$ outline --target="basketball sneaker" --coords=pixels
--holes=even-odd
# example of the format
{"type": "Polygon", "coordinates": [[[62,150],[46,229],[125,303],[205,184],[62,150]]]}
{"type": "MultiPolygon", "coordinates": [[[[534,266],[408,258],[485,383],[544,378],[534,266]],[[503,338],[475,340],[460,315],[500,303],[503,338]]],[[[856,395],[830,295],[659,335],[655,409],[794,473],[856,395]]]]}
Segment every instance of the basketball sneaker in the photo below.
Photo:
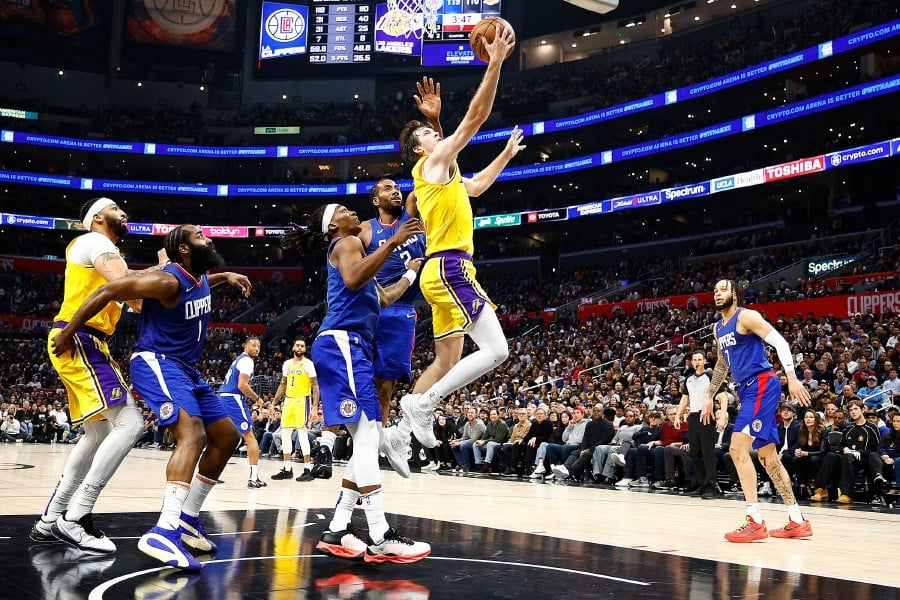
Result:
{"type": "Polygon", "coordinates": [[[76,522],[65,519],[65,511],[51,526],[52,533],[60,540],[83,551],[98,554],[110,554],[116,552],[116,546],[105,534],[94,526],[92,514],[88,513],[76,522]]]}
{"type": "Polygon", "coordinates": [[[39,518],[33,525],[30,531],[29,536],[30,540],[37,543],[47,544],[48,543],[59,543],[61,540],[52,534],[52,522],[48,523],[39,518]]]}
{"type": "Polygon", "coordinates": [[[527,477],[534,479],[539,478],[547,472],[542,462],[535,467],[532,473],[527,477]]]}
{"type": "Polygon", "coordinates": [[[271,479],[276,480],[284,480],[293,478],[293,474],[292,469],[286,469],[282,468],[279,472],[271,476],[271,479]]]}
{"type": "Polygon", "coordinates": [[[337,532],[325,531],[316,546],[317,550],[322,553],[339,558],[350,560],[362,560],[367,550],[367,543],[360,538],[350,526],[348,528],[337,532]]]}
{"type": "Polygon", "coordinates": [[[380,449],[388,460],[392,467],[402,478],[410,478],[410,469],[407,457],[409,453],[410,440],[409,436],[401,433],[398,427],[394,426],[383,429],[383,435],[380,449]]]}
{"type": "Polygon", "coordinates": [[[787,524],[781,528],[770,530],[769,535],[776,538],[798,538],[811,537],[813,533],[810,522],[806,519],[801,523],[797,523],[791,520],[789,520],[787,524]]]}
{"type": "Polygon", "coordinates": [[[332,470],[333,458],[330,449],[322,445],[316,454],[311,470],[313,477],[325,479],[330,479],[332,476],[332,470]]]}
{"type": "Polygon", "coordinates": [[[609,456],[613,463],[619,466],[624,467],[626,464],[626,459],[624,454],[615,452],[611,452],[609,456]]]}
{"type": "Polygon", "coordinates": [[[257,478],[256,480],[252,479],[248,480],[247,488],[260,488],[267,487],[267,484],[257,478]]]}
{"type": "Polygon", "coordinates": [[[423,542],[417,542],[398,534],[395,529],[391,528],[386,532],[384,539],[380,543],[368,545],[364,557],[366,563],[399,563],[403,564],[416,562],[428,556],[431,551],[430,545],[423,542]]]}
{"type": "Polygon", "coordinates": [[[731,542],[740,543],[745,543],[767,538],[768,532],[764,523],[757,523],[747,515],[741,526],[735,530],[725,534],[725,539],[731,542]]]}
{"type": "Polygon", "coordinates": [[[181,541],[189,547],[202,552],[211,553],[215,553],[218,549],[216,544],[207,538],[202,522],[199,516],[191,516],[182,511],[180,518],[181,541]]]}
{"type": "Polygon", "coordinates": [[[315,478],[309,468],[305,468],[302,474],[296,478],[296,481],[301,482],[308,482],[314,480],[315,478]]]}
{"type": "Polygon", "coordinates": [[[409,419],[411,424],[413,434],[419,441],[423,447],[430,448],[435,448],[437,441],[433,430],[434,422],[434,411],[418,408],[418,401],[422,394],[407,394],[402,397],[400,401],[400,405],[405,417],[409,419]]]}
{"type": "Polygon", "coordinates": [[[201,564],[183,547],[181,529],[177,530],[165,529],[155,525],[139,539],[138,549],[149,556],[169,566],[189,570],[200,570],[201,564]]]}

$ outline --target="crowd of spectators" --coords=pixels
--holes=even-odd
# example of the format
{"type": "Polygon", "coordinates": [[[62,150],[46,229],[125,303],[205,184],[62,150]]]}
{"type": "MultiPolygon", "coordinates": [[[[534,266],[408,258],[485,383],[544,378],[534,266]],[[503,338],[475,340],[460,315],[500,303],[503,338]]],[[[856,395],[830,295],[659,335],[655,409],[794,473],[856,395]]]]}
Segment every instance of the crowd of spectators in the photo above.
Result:
{"type": "MultiPolygon", "coordinates": [[[[485,377],[448,397],[441,410],[449,437],[460,436],[470,406],[490,421],[492,409],[498,418],[513,421],[521,408],[531,417],[540,408],[551,422],[563,422],[580,406],[589,415],[607,413],[616,427],[628,410],[643,424],[655,413],[665,414],[668,407],[678,404],[683,377],[692,353],[700,350],[711,364],[716,356],[710,327],[716,317],[708,306],[678,310],[661,309],[632,315],[594,316],[584,321],[561,320],[510,339],[510,359],[485,377]]],[[[862,400],[865,420],[874,413],[882,426],[879,436],[888,436],[891,420],[884,407],[900,402],[900,384],[896,376],[900,336],[900,317],[888,313],[880,316],[860,315],[841,321],[826,315],[766,314],[791,345],[797,365],[797,376],[811,389],[814,407],[833,430],[833,419],[825,418],[827,411],[849,411],[853,400],[862,400]]],[[[47,358],[44,331],[6,331],[0,335],[0,414],[17,413],[27,403],[39,412],[66,412],[66,395],[47,358]]],[[[502,279],[488,283],[502,307],[544,306],[578,297],[588,288],[614,281],[615,274],[605,270],[580,270],[559,276],[557,281],[517,283],[502,279]]],[[[286,338],[262,350],[252,383],[262,399],[256,408],[262,437],[274,412],[272,401],[290,340],[286,338]]],[[[216,387],[241,348],[247,331],[217,330],[211,331],[198,369],[216,387]]],[[[705,265],[701,273],[671,287],[648,285],[650,291],[706,291],[717,278],[741,275],[742,265],[705,265]]],[[[65,428],[66,417],[57,414],[50,426],[42,419],[37,433],[28,433],[25,418],[17,419],[21,436],[3,430],[5,440],[64,441],[77,438],[78,432],[65,428]]],[[[792,471],[811,497],[825,489],[829,498],[853,497],[848,489],[838,493],[840,465],[832,462],[821,480],[814,480],[820,471],[792,471]]],[[[111,344],[112,352],[127,373],[128,357],[136,336],[136,318],[124,319],[111,344]]],[[[898,247],[885,249],[859,268],[900,271],[898,247]]],[[[426,337],[417,347],[413,363],[415,379],[434,358],[433,344],[426,337]]],[[[166,444],[148,411],[145,443],[166,444]]],[[[458,452],[434,457],[435,468],[460,466],[458,452]]],[[[318,326],[314,316],[302,323],[300,333],[312,338],[318,326]]],[[[797,287],[812,295],[823,292],[813,280],[797,287]]],[[[535,464],[519,464],[512,471],[527,474],[535,464]]],[[[588,478],[601,471],[581,465],[588,478]]],[[[875,473],[872,467],[870,475],[892,479],[890,472],[875,473]]],[[[397,404],[405,386],[399,386],[393,402],[397,404]]],[[[525,453],[520,458],[536,461],[536,453],[525,453]]],[[[394,405],[390,419],[399,418],[399,406],[394,405]]],[[[679,478],[689,474],[686,463],[679,472],[679,478]]],[[[468,456],[462,459],[466,468],[473,468],[468,456]]],[[[784,259],[795,260],[793,252],[784,252],[784,259]]],[[[773,352],[769,357],[778,370],[777,358],[773,352]]],[[[766,272],[743,269],[755,276],[766,272]]],[[[885,281],[896,287],[896,276],[885,281]]],[[[500,461],[505,455],[501,448],[496,454],[500,461]]]]}

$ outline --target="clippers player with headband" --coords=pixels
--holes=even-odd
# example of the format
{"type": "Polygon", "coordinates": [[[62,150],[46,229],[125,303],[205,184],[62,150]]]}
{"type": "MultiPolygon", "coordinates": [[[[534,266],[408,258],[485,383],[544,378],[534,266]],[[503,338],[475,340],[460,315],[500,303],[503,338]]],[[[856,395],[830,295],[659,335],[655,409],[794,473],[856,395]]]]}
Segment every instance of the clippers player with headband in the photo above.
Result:
{"type": "Polygon", "coordinates": [[[372,365],[372,345],[380,307],[388,306],[401,297],[414,283],[421,260],[410,261],[407,271],[391,286],[383,289],[374,279],[396,249],[414,235],[423,233],[419,219],[410,219],[398,228],[388,241],[368,255],[359,236],[362,227],[356,213],[339,204],[328,204],[307,217],[307,228],[298,227],[283,238],[283,246],[307,254],[326,246],[327,288],[327,310],[312,347],[312,357],[317,375],[326,427],[345,425],[352,438],[354,451],[346,466],[340,492],[331,522],[316,547],[319,551],[340,558],[377,563],[411,563],[425,558],[430,552],[430,546],[399,535],[387,522],[383,506],[381,473],[377,463],[382,434],[382,418],[372,365]],[[362,505],[369,528],[368,536],[356,535],[350,522],[358,500],[362,505]]]}
{"type": "Polygon", "coordinates": [[[206,535],[199,514],[202,505],[237,446],[239,434],[219,399],[196,368],[202,352],[212,311],[210,287],[226,282],[240,289],[248,297],[252,286],[245,276],[229,272],[206,275],[209,270],[220,267],[224,261],[200,228],[193,225],[180,225],[166,236],[164,248],[171,263],[158,272],[128,276],[102,286],[87,298],[65,327],[51,341],[52,352],[58,356],[73,353],[73,337],[86,322],[111,302],[143,299],[139,334],[130,363],[130,371],[134,388],[158,416],[160,426],[169,426],[177,442],[166,468],[166,483],[162,509],[157,524],[141,537],[138,543],[139,550],[171,567],[193,570],[201,569],[201,564],[184,548],[183,544],[202,552],[215,552],[217,547],[206,535]]]}
{"type": "MultiPolygon", "coordinates": [[[[810,537],[813,533],[810,523],[803,517],[794,495],[788,473],[782,464],[777,449],[779,440],[776,416],[781,394],[779,380],[767,358],[764,342],[774,347],[787,379],[790,398],[804,407],[809,404],[809,393],[796,376],[793,358],[787,341],[756,311],[741,307],[742,289],[736,281],[720,280],[714,288],[714,308],[722,318],[714,327],[718,354],[706,401],[701,412],[701,421],[709,423],[713,414],[713,398],[730,370],[736,385],[735,391],[741,405],[734,427],[730,450],[748,506],[745,521],[741,527],[724,535],[727,540],[733,542],[749,542],[767,537],[792,538],[810,537]],[[784,527],[768,531],[760,513],[757,501],[757,476],[750,455],[751,446],[758,451],[759,458],[787,507],[789,520],[784,527]]],[[[717,430],[722,431],[727,424],[727,414],[721,410],[716,423],[717,430]]]]}

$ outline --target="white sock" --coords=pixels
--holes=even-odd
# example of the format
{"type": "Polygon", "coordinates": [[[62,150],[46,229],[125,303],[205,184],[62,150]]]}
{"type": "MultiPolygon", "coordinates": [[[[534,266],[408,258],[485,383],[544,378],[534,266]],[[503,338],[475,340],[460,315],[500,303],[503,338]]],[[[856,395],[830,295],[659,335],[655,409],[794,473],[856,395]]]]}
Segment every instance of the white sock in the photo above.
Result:
{"type": "Polygon", "coordinates": [[[762,524],[763,522],[759,508],[758,503],[747,504],[747,514],[752,520],[758,524],[762,524]]]}
{"type": "Polygon", "coordinates": [[[357,501],[360,496],[359,491],[342,487],[335,509],[333,517],[328,527],[329,531],[335,532],[343,530],[349,526],[357,501]]]}
{"type": "Polygon", "coordinates": [[[383,507],[381,488],[380,488],[361,497],[363,509],[364,509],[369,528],[369,535],[375,543],[379,543],[384,540],[384,536],[390,528],[386,520],[383,507]]]}
{"type": "Polygon", "coordinates": [[[796,523],[803,523],[805,520],[800,509],[799,504],[793,504],[788,506],[787,507],[788,513],[790,520],[796,523]]]}
{"type": "Polygon", "coordinates": [[[157,526],[170,530],[177,530],[180,525],[180,517],[186,498],[188,497],[191,486],[186,482],[167,482],[165,487],[163,503],[157,526]]]}
{"type": "Polygon", "coordinates": [[[250,465],[250,472],[249,479],[252,481],[256,481],[258,478],[258,465],[250,465]]]}
{"type": "Polygon", "coordinates": [[[211,490],[216,484],[216,480],[211,480],[197,473],[190,487],[190,492],[184,502],[183,510],[187,515],[195,517],[199,515],[203,503],[211,490]]]}
{"type": "Polygon", "coordinates": [[[420,399],[419,406],[424,410],[433,410],[441,400],[457,389],[462,388],[503,363],[508,358],[508,345],[500,323],[493,309],[485,308],[481,312],[467,333],[478,346],[479,350],[463,358],[425,392],[420,399]]]}
{"type": "Polygon", "coordinates": [[[287,461],[283,461],[283,470],[288,471],[292,471],[292,464],[288,459],[287,461]]]}
{"type": "Polygon", "coordinates": [[[329,451],[333,453],[333,450],[336,437],[336,434],[332,432],[327,430],[323,430],[320,439],[320,444],[324,447],[328,448],[329,451]]]}

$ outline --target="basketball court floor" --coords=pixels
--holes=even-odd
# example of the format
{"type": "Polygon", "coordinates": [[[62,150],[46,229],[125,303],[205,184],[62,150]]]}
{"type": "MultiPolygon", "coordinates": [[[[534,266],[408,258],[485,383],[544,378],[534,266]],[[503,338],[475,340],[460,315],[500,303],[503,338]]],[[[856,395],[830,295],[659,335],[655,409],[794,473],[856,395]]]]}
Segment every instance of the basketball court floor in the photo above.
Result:
{"type": "MultiPolygon", "coordinates": [[[[743,519],[744,501],[726,499],[707,501],[672,493],[625,490],[473,476],[414,474],[407,480],[385,470],[385,506],[391,523],[405,535],[432,544],[432,555],[412,565],[374,565],[344,561],[315,553],[314,546],[330,518],[343,468],[335,467],[335,478],[304,483],[268,479],[280,468],[280,461],[261,460],[260,472],[268,488],[246,489],[246,458],[233,458],[204,507],[205,528],[220,547],[215,556],[200,557],[205,567],[196,574],[165,568],[136,550],[137,537],[156,522],[169,452],[134,449],[102,494],[94,521],[119,547],[116,556],[95,558],[63,544],[33,545],[27,537],[30,526],[47,501],[69,450],[69,445],[0,444],[0,495],[4,516],[0,530],[0,598],[33,599],[221,599],[327,598],[331,599],[548,598],[659,598],[663,599],[790,598],[870,599],[900,597],[900,556],[894,539],[900,531],[900,509],[821,506],[804,508],[816,535],[804,540],[769,539],[748,544],[728,544],[721,535],[743,519]]],[[[787,517],[782,505],[771,503],[761,507],[770,527],[780,526],[787,517]]],[[[364,529],[361,511],[354,521],[364,529]]]]}

